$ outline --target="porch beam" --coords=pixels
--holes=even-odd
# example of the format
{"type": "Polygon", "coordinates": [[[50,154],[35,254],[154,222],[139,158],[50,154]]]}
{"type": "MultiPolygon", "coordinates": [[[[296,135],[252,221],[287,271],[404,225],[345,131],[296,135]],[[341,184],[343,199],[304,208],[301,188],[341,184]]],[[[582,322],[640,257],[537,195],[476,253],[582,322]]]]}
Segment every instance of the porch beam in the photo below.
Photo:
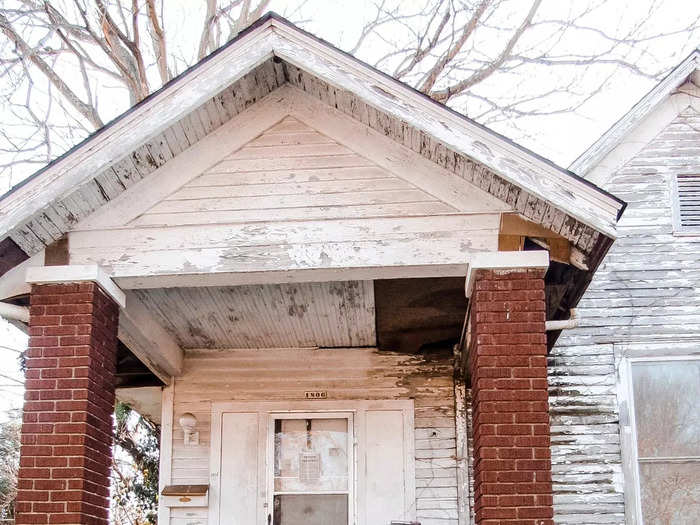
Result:
{"type": "Polygon", "coordinates": [[[172,377],[181,374],[184,355],[183,351],[173,337],[158,323],[135,293],[131,291],[125,291],[126,301],[126,307],[121,311],[118,330],[119,338],[133,353],[144,364],[162,381],[167,385],[171,383],[172,377]]]}
{"type": "Polygon", "coordinates": [[[47,284],[95,282],[121,307],[118,328],[118,337],[134,354],[142,362],[165,384],[169,384],[172,377],[178,375],[182,369],[183,351],[175,340],[154,318],[136,295],[132,292],[126,292],[116,285],[107,273],[97,265],[67,265],[65,266],[41,266],[31,267],[26,270],[26,282],[30,284],[47,284]]]}

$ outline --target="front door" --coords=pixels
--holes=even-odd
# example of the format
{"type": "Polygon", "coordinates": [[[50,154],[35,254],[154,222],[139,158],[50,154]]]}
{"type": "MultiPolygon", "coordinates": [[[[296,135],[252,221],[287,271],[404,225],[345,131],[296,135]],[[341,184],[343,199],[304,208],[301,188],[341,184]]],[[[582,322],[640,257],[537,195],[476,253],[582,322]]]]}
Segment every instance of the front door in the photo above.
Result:
{"type": "Polygon", "coordinates": [[[301,413],[271,414],[269,432],[271,442],[268,463],[268,471],[271,518],[271,525],[348,525],[353,514],[352,506],[354,491],[354,443],[353,420],[351,412],[312,412],[301,413]]]}
{"type": "Polygon", "coordinates": [[[410,521],[415,518],[415,487],[413,402],[409,400],[373,401],[321,401],[288,402],[228,402],[215,404],[212,412],[211,473],[209,525],[389,525],[393,520],[410,521]]]}

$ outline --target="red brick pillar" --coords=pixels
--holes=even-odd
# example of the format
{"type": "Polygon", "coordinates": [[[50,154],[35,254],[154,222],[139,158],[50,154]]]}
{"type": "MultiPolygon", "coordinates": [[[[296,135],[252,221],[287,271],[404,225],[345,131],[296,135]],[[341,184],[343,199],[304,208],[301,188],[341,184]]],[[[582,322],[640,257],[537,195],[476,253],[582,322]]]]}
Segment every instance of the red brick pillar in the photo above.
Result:
{"type": "Polygon", "coordinates": [[[471,376],[474,442],[474,475],[476,524],[481,525],[509,524],[514,525],[540,525],[553,523],[550,440],[546,358],[544,270],[476,270],[473,276],[474,290],[471,296],[469,366],[471,376]]]}
{"type": "Polygon", "coordinates": [[[31,294],[29,347],[27,353],[26,389],[22,430],[16,524],[108,524],[112,433],[112,415],[114,407],[118,312],[118,305],[94,283],[87,283],[33,285],[31,294]]]}

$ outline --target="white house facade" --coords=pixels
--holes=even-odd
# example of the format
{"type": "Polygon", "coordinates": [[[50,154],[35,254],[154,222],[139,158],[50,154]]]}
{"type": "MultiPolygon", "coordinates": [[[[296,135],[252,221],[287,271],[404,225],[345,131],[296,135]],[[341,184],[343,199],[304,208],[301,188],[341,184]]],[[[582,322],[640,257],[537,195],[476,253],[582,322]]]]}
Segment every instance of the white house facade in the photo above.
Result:
{"type": "MultiPolygon", "coordinates": [[[[107,524],[114,396],[129,402],[161,423],[160,525],[375,525],[380,524],[467,525],[622,522],[630,514],[619,437],[621,413],[615,364],[659,341],[635,336],[637,297],[607,297],[618,250],[598,269],[615,240],[626,202],[569,171],[562,169],[270,14],[0,199],[0,312],[27,327],[30,336],[16,523],[107,524]],[[618,308],[621,328],[626,346],[593,320],[598,308],[618,308]],[[580,318],[570,319],[580,300],[580,318]]],[[[650,316],[661,316],[661,307],[683,312],[684,344],[692,345],[690,278],[674,269],[693,266],[692,239],[654,230],[653,264],[662,264],[661,250],[672,242],[688,258],[666,269],[668,283],[687,295],[650,307],[650,316]]],[[[636,205],[635,168],[616,168],[609,185],[636,205]]],[[[636,236],[648,211],[642,206],[625,220],[636,236]]],[[[694,182],[674,178],[693,197],[694,182]]],[[[675,118],[698,119],[680,111],[667,126],[673,135],[675,118]]],[[[678,211],[692,226],[692,206],[678,211]]],[[[694,458],[668,454],[670,465],[694,458]]],[[[638,364],[625,367],[633,385],[638,364]]],[[[660,198],[650,193],[646,202],[655,206],[660,198]]],[[[643,464],[647,455],[624,459],[643,464]]],[[[618,264],[634,264],[623,254],[618,264]]],[[[624,246],[636,246],[625,233],[624,246]]],[[[653,228],[667,227],[659,217],[653,228]]]]}

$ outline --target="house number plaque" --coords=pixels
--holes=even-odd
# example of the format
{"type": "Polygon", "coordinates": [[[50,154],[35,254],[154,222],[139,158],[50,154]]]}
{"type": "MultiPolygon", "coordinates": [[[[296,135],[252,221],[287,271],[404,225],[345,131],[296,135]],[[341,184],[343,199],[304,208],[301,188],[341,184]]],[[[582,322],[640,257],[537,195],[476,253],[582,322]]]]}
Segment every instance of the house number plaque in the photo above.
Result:
{"type": "Polygon", "coordinates": [[[308,399],[327,399],[328,395],[327,391],[306,391],[305,394],[305,398],[308,399]]]}

